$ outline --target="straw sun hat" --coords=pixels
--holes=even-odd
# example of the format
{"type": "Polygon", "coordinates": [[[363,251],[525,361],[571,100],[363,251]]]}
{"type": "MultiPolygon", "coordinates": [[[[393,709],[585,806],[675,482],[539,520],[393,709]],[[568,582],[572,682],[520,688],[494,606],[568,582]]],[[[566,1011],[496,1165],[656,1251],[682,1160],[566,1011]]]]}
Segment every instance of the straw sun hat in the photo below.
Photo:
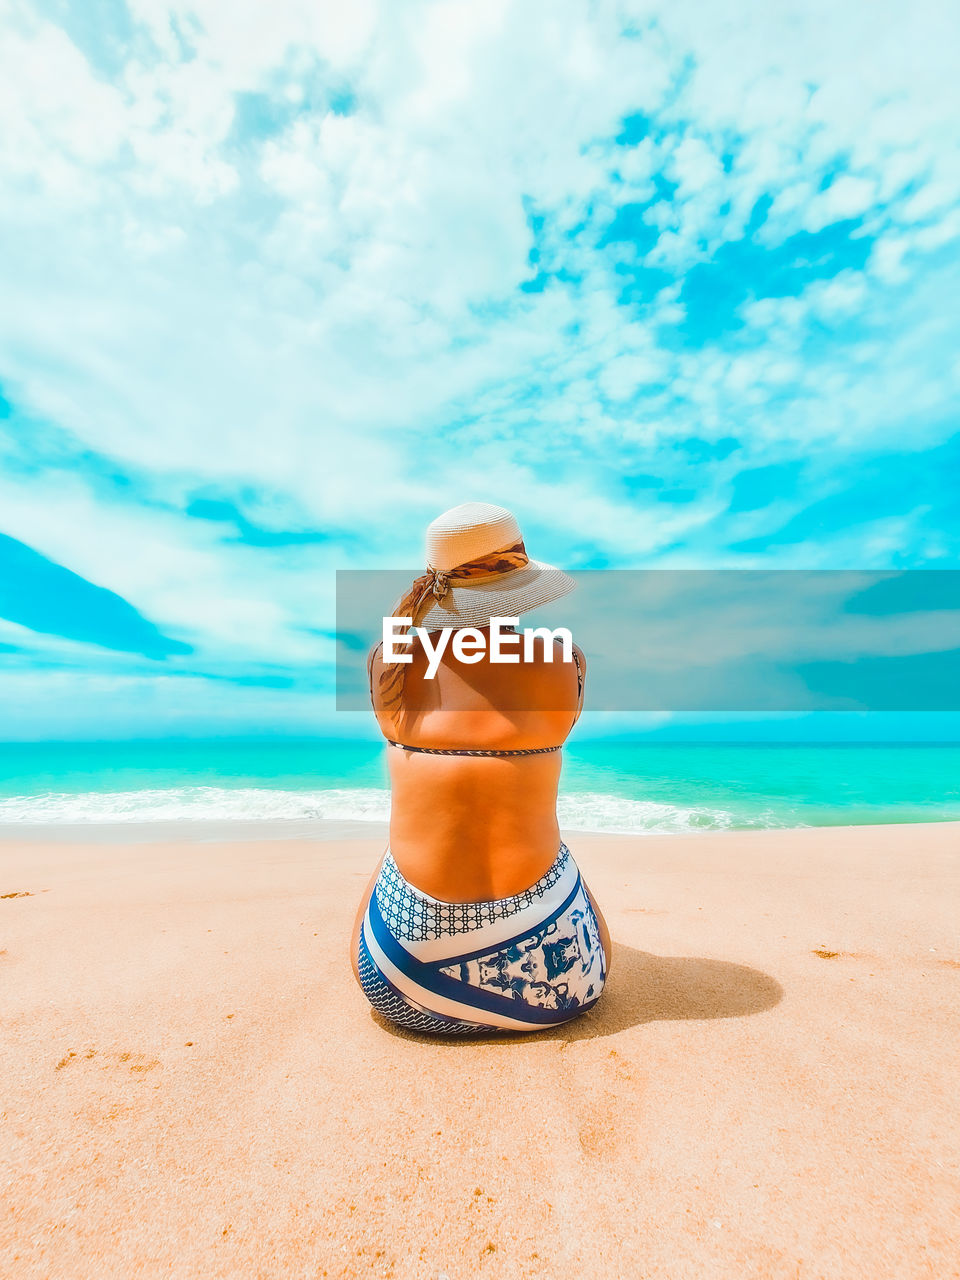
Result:
{"type": "Polygon", "coordinates": [[[487,626],[492,617],[513,617],[564,596],[575,588],[574,580],[557,567],[527,557],[517,517],[503,507],[470,501],[442,513],[428,527],[426,537],[427,575],[417,581],[426,593],[415,624],[430,632],[446,627],[487,626]]]}

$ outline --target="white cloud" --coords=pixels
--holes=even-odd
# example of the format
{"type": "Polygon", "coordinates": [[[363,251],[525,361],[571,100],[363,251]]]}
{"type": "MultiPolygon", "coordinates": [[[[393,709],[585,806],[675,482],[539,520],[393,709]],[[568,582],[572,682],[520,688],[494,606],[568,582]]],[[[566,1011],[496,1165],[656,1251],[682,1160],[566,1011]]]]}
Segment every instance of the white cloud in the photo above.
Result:
{"type": "Polygon", "coordinates": [[[805,230],[816,231],[836,221],[854,218],[867,212],[874,204],[876,197],[876,184],[871,180],[851,174],[844,174],[837,178],[821,193],[809,201],[806,207],[804,223],[805,230]]]}
{"type": "Polygon", "coordinates": [[[183,58],[185,41],[199,64],[218,74],[229,90],[259,88],[265,76],[299,51],[310,50],[341,72],[353,68],[365,52],[379,12],[375,0],[352,0],[346,7],[333,0],[285,0],[268,8],[255,0],[127,0],[132,16],[145,24],[171,63],[183,58]]]}
{"type": "Polygon", "coordinates": [[[0,20],[4,25],[4,38],[0,43],[0,115],[5,123],[0,135],[0,186],[26,181],[42,190],[50,200],[69,205],[93,200],[96,195],[96,168],[114,159],[124,140],[123,98],[117,89],[95,78],[85,58],[61,29],[46,21],[36,21],[25,29],[11,5],[0,7],[0,20]]]}
{"type": "Polygon", "coordinates": [[[0,478],[0,522],[3,532],[99,586],[105,587],[126,599],[167,635],[195,646],[199,663],[271,662],[293,664],[323,663],[332,657],[331,642],[307,634],[300,628],[321,626],[332,615],[333,575],[328,552],[310,546],[288,550],[283,557],[266,555],[261,548],[221,542],[222,528],[217,524],[123,501],[96,499],[79,479],[57,473],[28,479],[0,478]]]}
{"type": "Polygon", "coordinates": [[[854,271],[848,269],[840,273],[831,280],[810,285],[807,292],[813,307],[820,315],[828,318],[837,315],[849,314],[859,310],[867,294],[867,286],[863,273],[854,271]]]}
{"type": "Polygon", "coordinates": [[[615,357],[603,366],[599,378],[599,385],[604,394],[612,400],[625,400],[635,395],[638,389],[646,384],[658,382],[665,374],[669,364],[661,352],[636,355],[627,354],[615,357]]]}

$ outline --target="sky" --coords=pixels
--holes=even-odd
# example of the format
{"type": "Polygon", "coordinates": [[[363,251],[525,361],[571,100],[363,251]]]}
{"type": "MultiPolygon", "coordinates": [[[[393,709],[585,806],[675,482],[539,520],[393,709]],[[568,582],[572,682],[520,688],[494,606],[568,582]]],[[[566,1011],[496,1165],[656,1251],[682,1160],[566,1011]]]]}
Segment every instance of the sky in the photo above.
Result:
{"type": "Polygon", "coordinates": [[[956,567],[960,530],[960,84],[960,10],[948,3],[631,2],[290,0],[0,0],[0,707],[0,738],[363,731],[358,718],[332,713],[336,569],[421,567],[423,528],[441,510],[470,499],[515,510],[532,554],[568,568],[922,569],[956,567]]]}

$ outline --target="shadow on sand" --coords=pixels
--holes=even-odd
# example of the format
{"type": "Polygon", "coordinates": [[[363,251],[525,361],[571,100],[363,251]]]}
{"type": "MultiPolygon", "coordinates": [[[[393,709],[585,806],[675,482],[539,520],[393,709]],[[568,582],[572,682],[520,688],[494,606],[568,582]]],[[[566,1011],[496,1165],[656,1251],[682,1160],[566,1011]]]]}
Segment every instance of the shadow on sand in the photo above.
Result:
{"type": "Polygon", "coordinates": [[[404,1031],[372,1010],[370,1015],[383,1028],[398,1037],[454,1047],[525,1040],[558,1039],[568,1041],[609,1036],[636,1025],[656,1021],[705,1020],[741,1017],[762,1012],[779,1004],[784,991],[773,977],[749,966],[709,958],[657,956],[615,941],[610,976],[600,1000],[590,1011],[564,1024],[538,1032],[502,1035],[491,1033],[470,1037],[444,1037],[404,1031]]]}

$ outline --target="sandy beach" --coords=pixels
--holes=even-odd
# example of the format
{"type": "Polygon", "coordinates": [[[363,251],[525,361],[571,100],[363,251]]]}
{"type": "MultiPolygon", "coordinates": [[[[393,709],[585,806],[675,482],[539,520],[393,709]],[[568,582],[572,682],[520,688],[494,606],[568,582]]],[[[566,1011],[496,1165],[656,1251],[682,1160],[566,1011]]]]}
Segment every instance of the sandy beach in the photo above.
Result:
{"type": "Polygon", "coordinates": [[[357,899],[383,844],[380,829],[328,839],[172,840],[156,833],[140,843],[6,840],[0,847],[3,1161],[0,1274],[13,1280],[99,1280],[106,1277],[300,1278],[647,1277],[659,1280],[919,1280],[960,1276],[960,1126],[957,1099],[960,990],[960,823],[650,837],[569,835],[569,842],[606,913],[616,945],[611,978],[599,1007],[570,1026],[530,1037],[464,1044],[418,1039],[380,1023],[353,983],[345,947],[357,899]]]}

